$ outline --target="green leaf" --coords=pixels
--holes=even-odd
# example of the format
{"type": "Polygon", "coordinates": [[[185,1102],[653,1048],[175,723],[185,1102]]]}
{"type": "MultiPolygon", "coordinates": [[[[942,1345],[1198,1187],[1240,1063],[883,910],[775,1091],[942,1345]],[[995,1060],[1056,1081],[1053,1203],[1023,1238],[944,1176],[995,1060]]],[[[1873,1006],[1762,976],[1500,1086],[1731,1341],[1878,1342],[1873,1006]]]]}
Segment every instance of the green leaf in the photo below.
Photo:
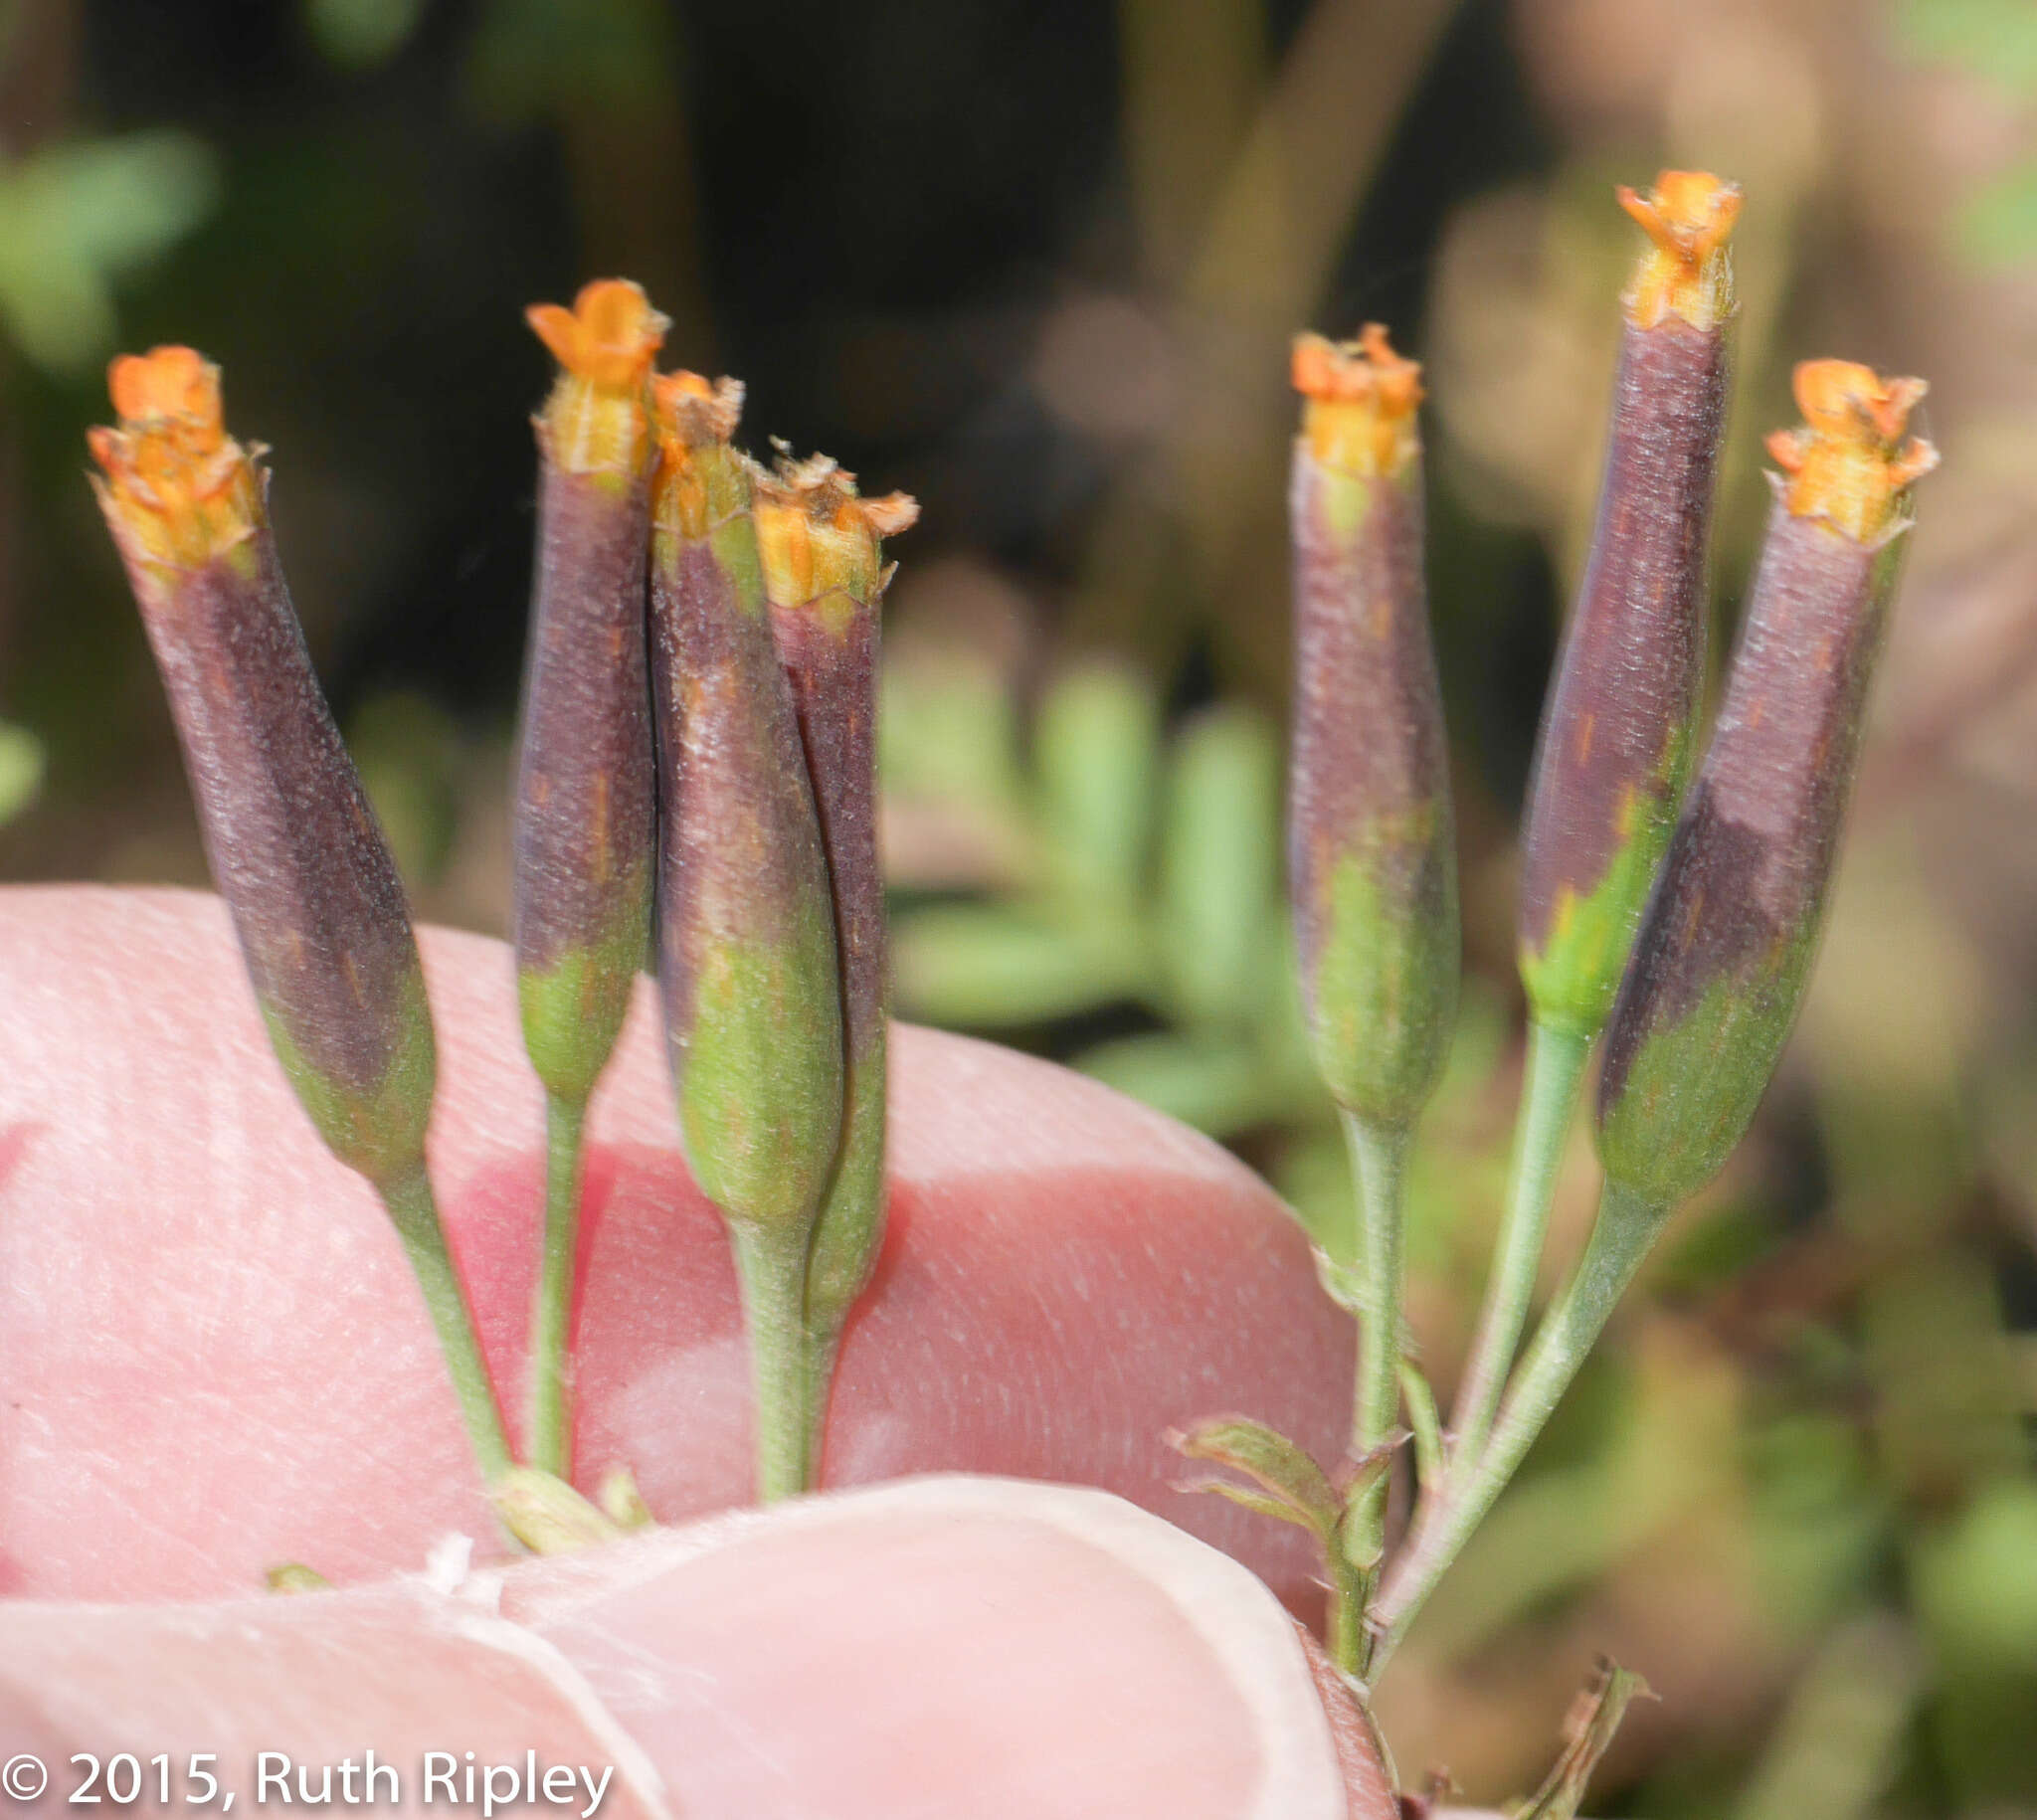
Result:
{"type": "Polygon", "coordinates": [[[1390,1469],[1395,1455],[1408,1438],[1406,1430],[1396,1430],[1361,1457],[1346,1460],[1334,1477],[1334,1491],[1341,1504],[1335,1532],[1339,1552],[1362,1577],[1372,1575],[1380,1564],[1379,1513],[1367,1496],[1390,1469]]]}
{"type": "Polygon", "coordinates": [[[878,739],[878,766],[886,794],[918,802],[939,802],[1009,821],[1020,819],[1025,788],[1019,760],[1020,739],[1017,703],[996,661],[967,649],[924,650],[908,645],[887,659],[882,676],[878,739]]]}
{"type": "Polygon", "coordinates": [[[1958,244],[1968,258],[1983,264],[2009,264],[2037,254],[2037,166],[2018,166],[1983,186],[1961,204],[1956,219],[1958,244]]]}
{"type": "Polygon", "coordinates": [[[892,934],[894,978],[901,1006],[906,1013],[949,1026],[997,1028],[1033,1023],[1141,997],[1150,983],[1150,968],[1136,931],[1100,923],[1076,929],[1031,912],[1000,906],[941,905],[898,916],[892,934]]]}
{"type": "Polygon", "coordinates": [[[1629,1705],[1636,1699],[1655,1697],[1643,1678],[1602,1658],[1593,1683],[1578,1696],[1565,1725],[1566,1746],[1533,1800],[1516,1812],[1515,1820],[1574,1820],[1595,1767],[1609,1747],[1629,1705]]]}
{"type": "Polygon", "coordinates": [[[1184,1021],[1218,1021],[1246,1027],[1263,1016],[1268,996],[1286,988],[1270,971],[1280,952],[1280,749],[1276,731],[1261,713],[1246,707],[1224,707],[1204,714],[1184,729],[1174,748],[1161,846],[1160,903],[1164,964],[1170,993],[1184,1021]]]}
{"type": "Polygon", "coordinates": [[[411,38],[424,14],[424,0],[306,0],[305,21],[311,37],[325,57],[338,67],[353,71],[369,71],[391,60],[411,38]]]}
{"type": "Polygon", "coordinates": [[[51,146],[0,172],[0,314],[24,356],[56,372],[76,371],[108,353],[116,336],[112,281],[163,253],[196,226],[212,208],[217,192],[216,162],[204,144],[179,131],[155,131],[118,138],[51,146]]]}
{"type": "Polygon", "coordinates": [[[1039,707],[1034,740],[1041,825],[1052,886],[1074,900],[1094,899],[1123,911],[1140,902],[1145,892],[1159,765],[1159,708],[1151,690],[1135,673],[1100,662],[1072,670],[1055,681],[1039,707]]]}
{"type": "Polygon", "coordinates": [[[1445,1459],[1435,1398],[1424,1374],[1412,1361],[1403,1359],[1399,1373],[1403,1403],[1413,1435],[1419,1481],[1423,1488],[1439,1486],[1443,1475],[1445,1459]]]}
{"type": "Polygon", "coordinates": [[[1091,1076],[1211,1136],[1223,1139],[1280,1117],[1292,1104],[1279,1077],[1255,1048],[1244,1042],[1160,1032],[1114,1040],[1088,1049],[1074,1058],[1072,1065],[1091,1076]]]}
{"type": "Polygon", "coordinates": [[[30,807],[41,791],[46,769],[46,755],[41,741],[26,729],[12,724],[0,723],[0,825],[10,821],[30,807]]]}
{"type": "Polygon", "coordinates": [[[1214,1478],[1192,1483],[1187,1489],[1215,1492],[1242,1505],[1310,1530],[1328,1546],[1340,1516],[1338,1497],[1320,1466],[1291,1440],[1262,1424],[1240,1416],[1206,1418],[1185,1431],[1171,1432],[1166,1439],[1187,1458],[1213,1463],[1253,1481],[1257,1493],[1214,1478]]]}
{"type": "Polygon", "coordinates": [[[1904,49],[1918,61],[1951,63],[1974,75],[2011,90],[2037,90],[2037,13],[2023,0],[1906,0],[1897,10],[1898,35],[1904,49]]]}

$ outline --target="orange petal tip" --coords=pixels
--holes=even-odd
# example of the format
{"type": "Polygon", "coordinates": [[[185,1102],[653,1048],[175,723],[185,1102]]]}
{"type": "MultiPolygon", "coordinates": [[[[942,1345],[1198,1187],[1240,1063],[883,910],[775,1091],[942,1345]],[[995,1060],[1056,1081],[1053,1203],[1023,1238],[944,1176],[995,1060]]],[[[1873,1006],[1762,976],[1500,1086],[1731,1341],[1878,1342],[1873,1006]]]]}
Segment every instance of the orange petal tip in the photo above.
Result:
{"type": "Polygon", "coordinates": [[[1305,401],[1303,433],[1317,461],[1364,475],[1396,473],[1417,452],[1416,409],[1424,396],[1420,365],[1394,352],[1384,324],[1366,323],[1355,341],[1337,342],[1314,332],[1297,336],[1292,348],[1291,379],[1305,401]]]}
{"type": "Polygon", "coordinates": [[[99,493],[108,516],[132,553],[160,564],[196,566],[234,546],[250,533],[261,502],[251,454],[225,435],[219,369],[188,346],[172,345],[114,358],[107,370],[107,386],[119,428],[94,427],[87,432],[88,449],[106,476],[99,493]]]}
{"type": "Polygon", "coordinates": [[[1823,518],[1858,542],[1879,542],[1905,527],[1903,500],[1909,486],[1939,465],[1938,451],[1926,438],[1906,437],[1910,416],[1929,390],[1925,381],[1912,377],[1884,378],[1862,363],[1827,359],[1800,363],[1794,371],[1792,389],[1806,427],[1769,438],[1768,450],[1786,475],[1781,494],[1792,515],[1823,518]]]}
{"type": "Polygon", "coordinates": [[[627,390],[643,385],[669,325],[667,318],[653,308],[640,285],[628,279],[600,279],[583,286],[570,310],[558,304],[535,304],[526,309],[526,321],[565,371],[602,389],[627,390]]]}
{"type": "Polygon", "coordinates": [[[796,460],[781,442],[775,471],[758,481],[756,506],[759,541],[768,598],[780,608],[814,607],[827,620],[843,612],[842,601],[859,610],[875,606],[889,577],[881,566],[880,539],[906,531],[919,518],[918,502],[902,491],[866,499],[857,491],[854,475],[823,454],[796,460]]]}
{"type": "Polygon", "coordinates": [[[1728,243],[1745,199],[1739,186],[1709,172],[1664,170],[1645,196],[1624,185],[1614,190],[1619,205],[1646,233],[1651,243],[1623,298],[1628,315],[1639,326],[1652,329],[1673,315],[1704,331],[1719,326],[1734,308],[1733,278],[1728,243]]]}
{"type": "Polygon", "coordinates": [[[656,377],[651,383],[653,411],[662,441],[690,446],[731,440],[740,421],[746,391],[742,381],[726,376],[711,381],[697,372],[681,370],[656,377]]]}

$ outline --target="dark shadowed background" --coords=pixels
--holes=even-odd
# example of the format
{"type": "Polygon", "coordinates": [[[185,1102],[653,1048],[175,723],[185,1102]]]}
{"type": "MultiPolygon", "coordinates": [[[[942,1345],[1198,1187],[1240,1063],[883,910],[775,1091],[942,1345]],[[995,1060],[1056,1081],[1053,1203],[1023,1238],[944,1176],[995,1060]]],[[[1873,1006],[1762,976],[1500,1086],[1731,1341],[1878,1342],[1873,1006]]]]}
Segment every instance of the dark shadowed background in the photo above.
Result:
{"type": "MultiPolygon", "coordinates": [[[[506,923],[505,792],[533,525],[530,415],[549,369],[520,312],[598,275],[634,275],[672,317],[671,357],[749,383],[748,437],[781,436],[923,501],[889,608],[884,771],[901,1009],[1066,1058],[1222,1136],[1300,1201],[1336,1202],[1344,1168],[1295,1028],[1279,894],[1287,338],[1380,317],[1428,368],[1431,592],[1457,762],[1469,981],[1455,1063],[1426,1126],[1414,1196],[1412,1315],[1431,1375],[1447,1385],[1474,1317],[1520,1063],[1511,927],[1515,824],[1543,687],[1588,524],[1623,278],[1638,242],[1610,190],[1678,163],[1743,182],[1737,381],[1714,568],[1722,658],[1763,505],[1759,436],[1790,421],[1790,363],[1835,354],[1933,381],[1924,426],[1938,441],[1819,982],[1758,1134],[1674,1236],[1523,1478],[1397,1659],[1382,1701],[1404,1770],[1444,1761],[1482,1799],[1530,1786],[1596,1648],[1644,1671],[1665,1698],[1633,1719],[1601,1780],[1599,1812],[1754,1819],[2037,1814],[2037,13],[2023,0],[881,0],[713,7],[635,0],[0,1],[0,871],[9,877],[203,882],[203,864],[165,708],[83,471],[111,352],[188,340],[224,366],[229,426],[274,448],[276,519],[313,650],[425,916],[496,932],[506,923]]],[[[1589,1215],[1593,1165],[1579,1129],[1550,1274],[1589,1215]]]]}

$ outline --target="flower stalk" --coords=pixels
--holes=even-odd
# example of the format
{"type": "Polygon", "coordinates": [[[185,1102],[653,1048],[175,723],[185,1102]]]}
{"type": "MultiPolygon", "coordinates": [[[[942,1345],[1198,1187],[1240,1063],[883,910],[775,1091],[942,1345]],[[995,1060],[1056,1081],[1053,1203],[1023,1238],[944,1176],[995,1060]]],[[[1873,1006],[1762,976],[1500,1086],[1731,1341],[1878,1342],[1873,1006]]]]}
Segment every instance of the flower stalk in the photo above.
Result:
{"type": "Polygon", "coordinates": [[[1597,1105],[1597,1142],[1607,1179],[1596,1223],[1581,1257],[1512,1382],[1485,1447],[1422,1525],[1387,1582],[1377,1613],[1383,1657],[1395,1643],[1540,1434],[1675,1206],[1716,1175],[1750,1124],[1797,1011],[1828,898],[1839,833],[1856,768],[1869,689],[1894,591],[1911,483],[1937,464],[1936,451],[1903,433],[1923,382],[1884,379],[1851,362],[1815,361],[1797,367],[1794,387],[1807,427],[1769,439],[1782,473],[1716,730],[1675,829],[1608,1023],[1597,1105]]]}
{"type": "Polygon", "coordinates": [[[426,1176],[425,1143],[435,1085],[436,1049],[419,956],[398,872],[320,689],[285,585],[269,517],[260,446],[242,446],[224,432],[218,369],[187,347],[167,347],[113,361],[108,383],[119,426],[90,432],[96,495],[122,560],[170,700],[213,877],[231,913],[257,1002],[285,1075],[324,1144],[379,1191],[418,1276],[484,1479],[506,1470],[511,1460],[492,1386],[426,1176]]]}
{"type": "MultiPolygon", "coordinates": [[[[1454,842],[1445,736],[1429,636],[1424,583],[1418,366],[1395,355],[1382,326],[1372,323],[1353,344],[1304,335],[1294,346],[1293,380],[1305,403],[1293,456],[1290,496],[1297,663],[1296,716],[1289,789],[1289,858],[1302,996],[1314,1059],[1344,1118],[1359,1198],[1356,1255],[1330,1259],[1326,1279],[1347,1284],[1360,1327],[1352,1436],[1353,1458],[1372,1457],[1393,1436],[1399,1395],[1404,1166],[1416,1118],[1441,1072],[1453,1022],[1460,968],[1454,842]]],[[[1380,1472],[1360,1488],[1339,1540],[1369,1583],[1384,1551],[1388,1474],[1380,1472]]],[[[1345,1668],[1365,1672],[1363,1635],[1345,1668]]]]}
{"type": "Polygon", "coordinates": [[[660,822],[658,877],[659,966],[667,1044],[684,1146],[695,1181],[726,1218],[734,1247],[753,1361],[760,1495],[767,1502],[807,1487],[815,1421],[805,1340],[806,1279],[815,1226],[840,1142],[843,1116],[842,1001],[827,863],[791,687],[774,647],[754,508],[757,470],[729,444],[740,412],[741,387],[680,372],[654,383],[658,459],[653,483],[650,582],[653,713],[658,740],[660,822]]]}
{"type": "Polygon", "coordinates": [[[883,563],[880,540],[906,530],[917,518],[917,505],[903,493],[863,499],[850,476],[824,456],[801,462],[781,461],[775,475],[759,484],[755,508],[765,589],[777,653],[790,684],[828,867],[840,972],[844,1098],[841,1142],[824,1190],[807,1263],[803,1317],[811,1433],[808,1471],[818,1483],[833,1364],[844,1323],[874,1268],[884,1229],[889,973],[883,878],[877,839],[875,749],[880,603],[891,573],[883,563]]]}
{"type": "Polygon", "coordinates": [[[1608,1012],[1685,788],[1696,731],[1706,660],[1705,566],[1728,380],[1728,330],[1736,307],[1729,239],[1741,207],[1740,189],[1705,172],[1663,171],[1646,197],[1621,186],[1617,199],[1649,239],[1623,297],[1619,359],[1592,545],[1540,732],[1524,826],[1519,955],[1530,1005],[1528,1059],[1509,1189],[1487,1292],[1453,1412],[1459,1462],[1472,1470],[1493,1420],[1526,1319],[1546,1238],[1558,1172],[1591,1045],[1608,1012]]]}
{"type": "Polygon", "coordinates": [[[538,540],[513,810],[512,937],[523,1038],[547,1101],[547,1170],[542,1259],[532,1318],[528,1447],[530,1464],[564,1478],[572,1467],[570,1342],[585,1120],[590,1095],[619,1038],[637,971],[648,953],[655,837],[645,604],[650,473],[649,371],[666,325],[635,283],[606,279],[584,286],[573,307],[534,305],[526,317],[561,365],[559,377],[534,425],[540,457],[538,540]]]}

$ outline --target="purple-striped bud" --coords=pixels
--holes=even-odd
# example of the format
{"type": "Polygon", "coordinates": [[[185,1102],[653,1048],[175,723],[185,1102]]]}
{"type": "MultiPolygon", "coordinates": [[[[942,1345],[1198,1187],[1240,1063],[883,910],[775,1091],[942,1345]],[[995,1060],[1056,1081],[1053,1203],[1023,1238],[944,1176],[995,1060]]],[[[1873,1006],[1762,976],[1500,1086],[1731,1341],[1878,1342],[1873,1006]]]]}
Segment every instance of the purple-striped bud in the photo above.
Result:
{"type": "Polygon", "coordinates": [[[849,475],[824,456],[781,464],[777,475],[760,485],[755,507],[764,579],[776,645],[792,689],[830,871],[841,981],[845,1072],[843,1137],[816,1229],[808,1273],[807,1312],[810,1328],[826,1337],[836,1333],[874,1265],[883,1231],[889,971],[883,876],[878,847],[875,731],[880,602],[891,572],[882,563],[880,539],[902,532],[917,519],[917,504],[901,492],[865,500],[849,475]]]}
{"type": "Polygon", "coordinates": [[[435,1048],[419,958],[397,870],[320,690],[285,586],[268,516],[260,448],[244,448],[223,432],[218,371],[187,347],[116,359],[108,375],[119,428],[93,430],[89,445],[105,473],[93,485],[126,571],[170,698],[214,879],[233,916],[251,981],[280,1062],[319,1134],[341,1161],[382,1184],[419,1169],[435,1081],[435,1048]]]}
{"type": "Polygon", "coordinates": [[[1908,520],[1907,488],[1937,460],[1929,444],[1902,435],[1922,382],[1881,380],[1867,368],[1825,360],[1798,367],[1795,388],[1809,427],[1769,442],[1783,469],[1716,731],[1676,830],[1608,1026],[1598,1102],[1598,1146],[1609,1178],[1657,1206],[1688,1196],[1721,1168],[1751,1122],[1793,1022],[1817,943],[1908,520]]]}
{"type": "Polygon", "coordinates": [[[1378,1125],[1409,1123],[1436,1083],[1450,1040],[1460,970],[1454,839],[1446,741],[1429,634],[1424,580],[1418,366],[1393,354],[1383,328],[1373,323],[1357,344],[1304,335],[1294,347],[1294,382],[1306,400],[1302,433],[1295,441],[1290,494],[1297,676],[1289,807],[1289,859],[1303,998],[1316,1064],[1340,1106],[1378,1125]]]}
{"type": "Polygon", "coordinates": [[[833,907],[819,823],[789,683],[772,642],[753,504],[757,470],[729,442],[740,410],[740,387],[680,373],[656,381],[657,463],[650,576],[653,686],[660,764],[659,934],[667,1038],[688,1159],[697,1183],[733,1222],[797,1247],[800,1264],[842,1132],[842,1028],[833,907]]]}
{"type": "Polygon", "coordinates": [[[574,308],[535,306],[529,318],[563,368],[536,426],[541,460],[538,541],[513,819],[513,946],[525,1043],[547,1092],[570,1104],[584,1104],[620,1033],[636,973],[648,956],[654,861],[654,786],[645,622],[650,464],[648,372],[666,325],[634,282],[607,279],[583,287],[574,308]]]}
{"type": "Polygon", "coordinates": [[[1542,1022],[1589,1036],[1608,1011],[1687,781],[1705,670],[1704,566],[1727,388],[1727,327],[1734,309],[1728,237],[1740,208],[1740,191],[1706,173],[1663,172],[1648,199],[1622,188],[1619,200],[1650,234],[1651,245],[1625,294],[1618,371],[1592,546],[1540,734],[1524,828],[1520,918],[1520,967],[1535,1014],[1542,1022]]]}

